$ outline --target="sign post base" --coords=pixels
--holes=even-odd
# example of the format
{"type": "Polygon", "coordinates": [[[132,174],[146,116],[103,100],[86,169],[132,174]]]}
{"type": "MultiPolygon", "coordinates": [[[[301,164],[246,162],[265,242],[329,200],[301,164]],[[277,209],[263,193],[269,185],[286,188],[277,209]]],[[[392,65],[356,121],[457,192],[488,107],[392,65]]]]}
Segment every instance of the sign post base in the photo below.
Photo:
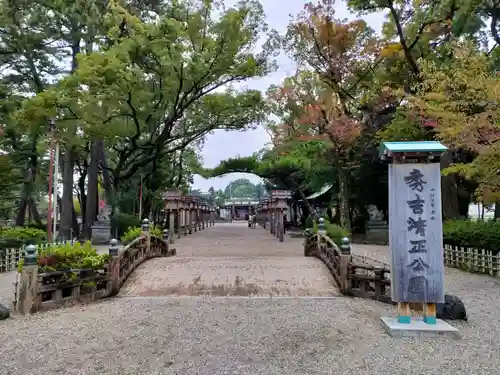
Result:
{"type": "Polygon", "coordinates": [[[457,339],[461,337],[459,331],[454,327],[440,319],[436,319],[436,324],[431,324],[424,322],[423,318],[417,317],[413,317],[410,323],[400,323],[398,317],[381,317],[381,324],[385,331],[392,337],[439,337],[443,336],[450,337],[457,339]]]}

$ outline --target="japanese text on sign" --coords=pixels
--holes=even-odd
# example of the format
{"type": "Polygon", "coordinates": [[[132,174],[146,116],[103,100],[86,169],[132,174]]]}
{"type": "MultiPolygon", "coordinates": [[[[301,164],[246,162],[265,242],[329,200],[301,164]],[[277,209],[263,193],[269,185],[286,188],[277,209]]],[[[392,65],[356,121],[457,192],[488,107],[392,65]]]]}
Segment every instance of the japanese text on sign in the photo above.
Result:
{"type": "Polygon", "coordinates": [[[413,169],[408,176],[403,177],[405,182],[411,190],[415,192],[415,198],[406,202],[414,216],[409,216],[407,220],[407,231],[412,234],[417,238],[409,240],[409,251],[410,255],[415,255],[411,262],[407,267],[413,271],[408,284],[407,292],[413,295],[414,299],[419,299],[424,301],[427,290],[427,280],[425,276],[419,274],[430,267],[422,257],[427,253],[426,244],[426,233],[427,221],[420,216],[424,214],[425,199],[421,197],[418,193],[423,193],[426,184],[425,177],[419,169],[413,169]]]}

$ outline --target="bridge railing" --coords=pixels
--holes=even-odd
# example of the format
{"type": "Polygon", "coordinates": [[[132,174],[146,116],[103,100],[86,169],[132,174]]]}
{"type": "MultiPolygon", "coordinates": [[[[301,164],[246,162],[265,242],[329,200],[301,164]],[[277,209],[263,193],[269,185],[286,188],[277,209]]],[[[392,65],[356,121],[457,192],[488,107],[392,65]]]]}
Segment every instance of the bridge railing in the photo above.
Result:
{"type": "Polygon", "coordinates": [[[330,271],[342,294],[352,296],[377,300],[390,303],[391,302],[390,291],[390,270],[389,266],[381,262],[374,261],[352,254],[350,240],[345,237],[339,247],[321,228],[315,233],[312,229],[305,230],[304,253],[305,256],[313,256],[323,261],[330,271]]]}
{"type": "Polygon", "coordinates": [[[33,246],[27,246],[25,259],[19,283],[16,287],[16,296],[13,309],[22,314],[27,314],[51,309],[73,304],[77,302],[85,303],[116,295],[130,274],[143,262],[154,257],[166,257],[176,255],[176,250],[169,247],[167,229],[163,233],[163,239],[150,234],[148,220],[143,220],[141,236],[134,240],[122,249],[118,248],[116,239],[110,241],[108,264],[104,267],[88,269],[72,269],[50,272],[39,272],[39,267],[37,261],[37,248],[33,246]]]}

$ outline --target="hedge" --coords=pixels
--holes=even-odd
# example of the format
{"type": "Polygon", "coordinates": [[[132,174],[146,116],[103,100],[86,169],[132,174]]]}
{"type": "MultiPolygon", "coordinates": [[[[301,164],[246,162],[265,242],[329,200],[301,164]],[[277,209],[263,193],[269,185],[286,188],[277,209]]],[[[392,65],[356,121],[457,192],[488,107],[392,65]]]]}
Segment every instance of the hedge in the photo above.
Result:
{"type": "Polygon", "coordinates": [[[21,247],[24,245],[33,244],[37,245],[46,242],[47,234],[45,231],[36,228],[30,227],[4,227],[0,229],[0,249],[12,248],[16,248],[21,247]]]}
{"type": "Polygon", "coordinates": [[[111,219],[111,232],[114,236],[116,235],[119,239],[132,227],[140,227],[141,221],[136,214],[134,215],[122,213],[116,213],[111,219]]]}
{"type": "MultiPolygon", "coordinates": [[[[128,228],[127,232],[121,237],[121,242],[126,245],[128,244],[137,238],[141,236],[142,231],[141,227],[130,227],[132,228],[128,228]]],[[[150,227],[150,233],[154,236],[162,238],[162,232],[160,228],[154,227],[150,227]]]]}
{"type": "Polygon", "coordinates": [[[486,220],[488,221],[455,220],[446,220],[443,225],[443,243],[451,245],[489,250],[497,254],[500,250],[500,221],[486,220]]]}
{"type": "MultiPolygon", "coordinates": [[[[344,228],[338,225],[330,223],[327,219],[324,219],[324,222],[326,234],[334,243],[341,247],[342,243],[342,239],[345,237],[351,238],[351,234],[344,228]]],[[[307,221],[306,219],[306,225],[308,228],[312,228],[316,234],[318,230],[318,224],[311,218],[309,216],[307,221]]]]}
{"type": "MultiPolygon", "coordinates": [[[[97,269],[105,267],[108,261],[109,254],[98,254],[96,249],[91,245],[90,240],[82,244],[78,243],[56,244],[52,246],[42,248],[38,247],[38,260],[39,272],[62,271],[66,271],[72,269],[97,269]]],[[[22,258],[18,265],[18,272],[21,272],[24,262],[22,258]]]]}

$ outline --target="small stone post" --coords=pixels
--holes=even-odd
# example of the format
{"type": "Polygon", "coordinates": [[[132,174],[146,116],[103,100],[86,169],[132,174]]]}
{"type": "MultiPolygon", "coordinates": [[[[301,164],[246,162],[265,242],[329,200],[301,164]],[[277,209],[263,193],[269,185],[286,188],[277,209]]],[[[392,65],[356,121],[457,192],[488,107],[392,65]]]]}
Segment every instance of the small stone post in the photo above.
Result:
{"type": "Polygon", "coordinates": [[[164,229],[162,232],[162,237],[163,241],[166,245],[167,246],[167,250],[166,254],[162,254],[162,255],[167,256],[169,255],[169,250],[170,252],[169,245],[169,233],[168,229],[164,229]]]}
{"type": "Polygon", "coordinates": [[[151,237],[149,221],[146,217],[145,219],[143,219],[141,226],[142,235],[146,236],[147,242],[146,240],[147,246],[147,251],[150,251],[151,249],[151,237]]]}
{"type": "Polygon", "coordinates": [[[118,241],[114,238],[110,240],[108,252],[110,256],[109,263],[109,270],[108,270],[111,282],[108,284],[108,288],[109,296],[115,296],[119,292],[120,284],[120,262],[119,249],[117,245],[118,241]]]}
{"type": "Polygon", "coordinates": [[[183,215],[184,221],[183,219],[184,225],[184,236],[187,236],[188,230],[188,221],[190,216],[189,209],[189,197],[185,196],[182,203],[183,207],[184,217],[183,215]]]}
{"type": "Polygon", "coordinates": [[[196,207],[196,221],[195,232],[197,231],[201,231],[201,203],[199,202],[197,202],[196,207]]]}
{"type": "Polygon", "coordinates": [[[16,305],[17,310],[23,315],[25,315],[36,311],[37,307],[38,279],[38,266],[37,259],[38,261],[37,247],[34,245],[27,245],[26,250],[19,286],[18,295],[18,301],[16,305]]]}
{"type": "Polygon", "coordinates": [[[189,202],[189,206],[188,225],[188,234],[192,234],[193,228],[194,209],[194,198],[190,198],[192,199],[189,202]]]}
{"type": "Polygon", "coordinates": [[[322,217],[320,217],[318,221],[318,233],[321,234],[325,235],[326,233],[325,225],[324,222],[324,218],[322,217]]]}
{"type": "Polygon", "coordinates": [[[109,247],[109,255],[112,256],[117,256],[118,254],[119,249],[117,245],[118,243],[118,241],[114,238],[110,240],[109,247]]]}
{"type": "Polygon", "coordinates": [[[268,230],[269,229],[268,226],[270,227],[271,223],[271,217],[270,204],[268,200],[267,199],[264,203],[264,208],[266,216],[265,217],[264,225],[264,229],[268,230]]]}
{"type": "Polygon", "coordinates": [[[207,205],[203,204],[202,209],[201,227],[202,230],[206,229],[205,228],[206,212],[206,206],[207,205]]]}
{"type": "Polygon", "coordinates": [[[182,226],[183,218],[183,211],[182,202],[180,201],[178,202],[177,215],[177,224],[178,228],[177,235],[177,239],[180,239],[181,237],[182,226]]]}
{"type": "Polygon", "coordinates": [[[197,197],[193,204],[193,225],[192,223],[193,228],[193,232],[197,232],[198,214],[198,199],[197,197]]]}
{"type": "Polygon", "coordinates": [[[347,292],[349,288],[348,281],[348,267],[351,260],[351,242],[349,238],[345,237],[342,239],[342,243],[340,247],[341,254],[340,259],[340,277],[341,283],[340,287],[342,293],[347,292]]]}

